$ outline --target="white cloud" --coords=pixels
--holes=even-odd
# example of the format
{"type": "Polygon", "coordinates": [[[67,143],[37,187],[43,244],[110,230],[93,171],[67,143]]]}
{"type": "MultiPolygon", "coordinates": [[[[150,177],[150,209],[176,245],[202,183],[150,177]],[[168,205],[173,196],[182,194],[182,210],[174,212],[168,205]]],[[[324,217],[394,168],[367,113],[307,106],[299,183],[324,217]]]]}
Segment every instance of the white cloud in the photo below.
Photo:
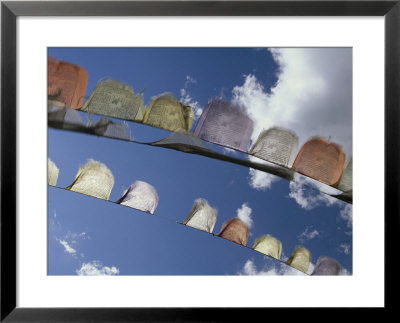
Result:
{"type": "Polygon", "coordinates": [[[307,227],[298,237],[299,240],[303,242],[306,241],[313,239],[320,236],[320,232],[317,230],[316,229],[312,230],[311,231],[311,227],[307,227]]]}
{"type": "MultiPolygon", "coordinates": [[[[295,276],[293,275],[300,276],[305,276],[306,274],[294,268],[283,263],[265,264],[262,269],[258,269],[252,260],[247,260],[243,267],[237,274],[240,275],[250,275],[254,276],[258,275],[263,276],[290,276],[288,275],[295,276]]],[[[347,269],[342,267],[338,275],[352,275],[347,269]]],[[[311,275],[316,265],[310,262],[309,268],[307,274],[311,275]]]]}
{"type": "MultiPolygon", "coordinates": [[[[289,257],[285,255],[287,254],[284,253],[284,250],[282,250],[280,260],[284,262],[286,262],[287,261],[289,257]]],[[[268,256],[267,258],[269,258],[268,256]]]]}
{"type": "Polygon", "coordinates": [[[352,205],[348,204],[347,204],[344,209],[343,208],[340,212],[340,215],[343,220],[347,221],[347,225],[348,227],[352,227],[353,216],[352,211],[352,205]]]}
{"type": "Polygon", "coordinates": [[[229,154],[233,155],[237,155],[238,152],[236,150],[226,147],[222,147],[222,150],[225,155],[229,155],[229,154]]]}
{"type": "Polygon", "coordinates": [[[58,241],[63,247],[64,245],[65,251],[65,252],[70,253],[68,254],[74,255],[76,254],[76,250],[69,245],[67,241],[58,239],[58,241]]]}
{"type": "MultiPolygon", "coordinates": [[[[347,222],[347,227],[352,228],[352,205],[330,196],[328,194],[333,194],[331,195],[339,194],[340,191],[311,179],[296,173],[295,180],[289,183],[289,188],[290,190],[289,197],[294,199],[300,207],[306,210],[310,210],[322,206],[330,207],[335,206],[341,208],[340,213],[340,219],[341,219],[347,222]],[[322,193],[322,192],[326,192],[327,194],[322,193]]],[[[351,232],[345,232],[346,235],[350,235],[353,233],[351,232]]]]}
{"type": "Polygon", "coordinates": [[[199,103],[197,101],[193,104],[192,102],[191,106],[195,108],[194,119],[198,119],[201,115],[203,113],[203,109],[201,108],[199,103]]]}
{"type": "MultiPolygon", "coordinates": [[[[77,233],[67,232],[63,239],[58,239],[56,236],[55,238],[64,248],[65,252],[77,259],[78,257],[78,252],[76,248],[79,244],[79,240],[90,239],[90,236],[85,232],[77,233]]],[[[79,254],[82,258],[84,257],[84,253],[79,253],[79,254]]]]}
{"type": "Polygon", "coordinates": [[[343,147],[348,158],[352,153],[352,52],[350,48],[284,48],[270,50],[279,68],[278,79],[276,83],[270,90],[264,88],[254,75],[248,74],[245,78],[243,85],[233,88],[233,102],[246,108],[255,123],[252,138],[252,143],[256,140],[261,131],[274,126],[278,126],[290,129],[296,133],[299,138],[300,147],[311,137],[317,135],[329,138],[343,147]]]}
{"type": "Polygon", "coordinates": [[[317,230],[313,230],[313,231],[308,233],[306,236],[307,239],[309,240],[314,238],[315,237],[320,235],[318,231],[317,230]]]}
{"type": "Polygon", "coordinates": [[[193,84],[197,83],[197,80],[193,77],[189,75],[187,75],[186,78],[185,87],[189,87],[187,86],[191,83],[195,83],[193,84]]]}
{"type": "Polygon", "coordinates": [[[193,108],[194,112],[194,119],[197,120],[201,115],[203,110],[199,102],[193,99],[191,94],[188,90],[189,85],[197,83],[197,82],[194,78],[187,74],[185,82],[184,87],[185,88],[180,89],[180,95],[181,93],[180,101],[185,104],[189,105],[193,108]]]}
{"type": "Polygon", "coordinates": [[[346,244],[345,243],[341,244],[338,248],[338,251],[343,253],[347,255],[350,254],[351,249],[351,245],[350,244],[346,244]]]}
{"type": "Polygon", "coordinates": [[[345,203],[322,192],[321,191],[332,194],[338,194],[340,191],[318,182],[307,177],[296,174],[294,181],[290,182],[289,187],[290,190],[289,197],[293,198],[301,207],[307,210],[310,210],[318,206],[325,205],[325,206],[342,205],[345,203]]]}
{"type": "Polygon", "coordinates": [[[250,169],[249,172],[250,178],[249,185],[253,188],[257,190],[260,190],[265,191],[270,188],[271,188],[272,184],[278,180],[279,180],[279,177],[254,169],[250,169]]]}
{"type": "Polygon", "coordinates": [[[257,269],[255,265],[251,260],[247,260],[247,261],[244,266],[241,272],[239,272],[245,275],[257,275],[258,272],[257,269]]]}
{"type": "Polygon", "coordinates": [[[307,275],[302,272],[289,266],[282,263],[279,263],[276,265],[265,266],[263,269],[259,270],[256,267],[253,261],[251,260],[247,260],[242,269],[238,274],[241,275],[267,275],[271,276],[294,275],[300,275],[302,276],[307,275]]]}
{"type": "Polygon", "coordinates": [[[114,266],[110,267],[106,266],[102,266],[102,264],[98,261],[94,261],[87,263],[83,263],[80,269],[76,270],[77,275],[83,276],[108,275],[118,275],[119,273],[119,269],[114,266]]]}
{"type": "Polygon", "coordinates": [[[67,232],[66,239],[71,240],[72,245],[73,244],[77,244],[77,240],[81,240],[90,239],[86,232],[76,233],[67,232]]]}
{"type": "Polygon", "coordinates": [[[350,272],[345,268],[342,267],[340,273],[339,271],[339,275],[343,275],[347,276],[348,275],[352,275],[351,272],[350,272]]]}
{"type": "Polygon", "coordinates": [[[83,238],[83,239],[87,236],[86,232],[80,232],[82,233],[77,234],[79,233],[73,233],[71,234],[72,238],[83,238]]]}
{"type": "Polygon", "coordinates": [[[241,207],[238,209],[237,210],[237,217],[245,223],[249,227],[247,228],[251,228],[253,224],[253,220],[251,216],[252,210],[248,205],[247,203],[243,203],[241,207]]]}
{"type": "MultiPolygon", "coordinates": [[[[249,185],[253,188],[260,191],[266,191],[266,190],[271,188],[273,183],[279,180],[280,180],[280,178],[274,175],[265,172],[250,168],[249,171],[250,178],[249,179],[249,185]]],[[[269,163],[266,161],[260,159],[253,156],[249,156],[249,160],[254,162],[273,165],[273,164],[269,163]]]]}

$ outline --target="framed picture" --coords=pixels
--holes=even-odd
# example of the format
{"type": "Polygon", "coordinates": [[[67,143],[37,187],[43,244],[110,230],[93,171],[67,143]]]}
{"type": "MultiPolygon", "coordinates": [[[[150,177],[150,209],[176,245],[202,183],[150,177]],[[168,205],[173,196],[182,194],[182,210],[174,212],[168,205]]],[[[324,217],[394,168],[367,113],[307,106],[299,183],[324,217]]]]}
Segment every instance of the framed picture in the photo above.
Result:
{"type": "MultiPolygon", "coordinates": [[[[312,2],[238,1],[210,1],[40,2],[6,1],[2,3],[2,105],[1,290],[1,319],[5,321],[148,321],[230,319],[245,308],[294,307],[390,307],[387,282],[394,248],[391,239],[398,230],[398,194],[399,22],[400,4],[396,1],[316,1],[312,2]],[[353,112],[338,108],[327,119],[336,121],[342,128],[322,134],[333,141],[342,134],[343,168],[355,159],[354,227],[352,213],[338,210],[342,227],[327,208],[313,217],[326,215],[323,231],[307,224],[302,230],[293,223],[281,232],[295,236],[301,241],[336,232],[347,238],[340,245],[326,246],[343,254],[342,263],[345,274],[338,277],[277,277],[283,273],[258,267],[257,256],[247,259],[247,253],[238,266],[227,271],[223,257],[235,258],[230,249],[210,243],[211,252],[200,253],[202,249],[191,245],[185,234],[193,234],[199,246],[218,234],[196,236],[191,229],[177,225],[167,233],[175,238],[161,237],[164,220],[189,225],[187,215],[201,205],[213,214],[213,207],[229,208],[248,227],[263,221],[253,216],[257,208],[249,197],[239,201],[240,194],[247,196],[243,188],[235,193],[235,205],[223,193],[218,201],[218,191],[228,191],[227,187],[205,189],[211,178],[228,171],[228,167],[206,173],[195,161],[185,161],[174,170],[169,166],[167,154],[153,155],[168,146],[159,142],[167,133],[157,133],[151,141],[142,140],[133,123],[129,126],[131,136],[114,151],[114,139],[121,140],[120,132],[106,132],[113,140],[69,132],[61,137],[56,120],[41,112],[47,101],[47,74],[52,59],[85,66],[92,81],[81,112],[92,128],[71,128],[96,135],[102,112],[93,112],[90,103],[99,87],[117,86],[114,81],[101,79],[119,70],[117,77],[130,83],[135,72],[142,68],[135,94],[143,100],[143,119],[149,125],[171,130],[168,126],[154,123],[149,116],[158,100],[172,97],[154,96],[166,89],[186,105],[193,107],[194,137],[225,146],[218,153],[202,150],[191,142],[190,152],[244,166],[266,171],[287,179],[284,172],[256,161],[239,158],[237,150],[247,153],[249,142],[222,141],[205,130],[206,119],[218,97],[220,109],[224,98],[242,105],[274,104],[268,91],[286,91],[272,84],[289,84],[286,89],[330,91],[336,105],[353,107],[353,112]],[[77,160],[89,154],[110,163],[119,191],[110,197],[110,190],[100,196],[100,201],[85,220],[80,220],[92,205],[71,190],[80,193],[72,174],[86,160],[77,160]],[[296,78],[284,73],[289,60],[283,55],[293,55],[298,61],[306,48],[312,51],[332,51],[332,61],[325,73],[333,81],[318,83],[308,71],[321,69],[318,54],[298,65],[306,71],[296,78]],[[155,198],[143,221],[128,215],[132,210],[122,210],[130,190],[149,189],[155,198]],[[71,179],[71,183],[46,185],[44,177],[51,158],[71,179]],[[167,194],[169,181],[181,198],[168,197],[171,205],[166,208],[182,215],[162,220],[166,212],[157,213],[157,203],[167,194]],[[255,66],[243,68],[243,84],[233,83],[224,91],[223,86],[247,59],[255,66]],[[124,177],[132,164],[142,168],[146,166],[155,170],[152,178],[136,169],[135,181],[124,177]],[[260,78],[257,54],[270,59],[269,76],[260,78]],[[200,79],[208,98],[195,100],[189,91],[200,79]],[[118,252],[124,259],[127,271],[111,261],[118,252]],[[180,254],[179,264],[167,259],[167,249],[180,254]],[[360,289],[368,280],[373,296],[360,295],[360,289]],[[191,193],[176,188],[185,181],[192,181],[191,193]],[[147,226],[146,237],[131,239],[141,228],[147,226]],[[99,259],[100,250],[107,250],[109,262],[99,259]],[[204,173],[196,178],[187,163],[204,173]],[[76,247],[85,239],[91,241],[86,249],[76,247]],[[302,290],[302,299],[295,293],[287,293],[288,289],[302,290]],[[115,221],[121,226],[117,233],[110,224],[115,221]],[[136,164],[133,155],[149,161],[136,164]],[[137,148],[145,141],[154,147],[137,148]],[[148,84],[155,85],[159,74],[159,84],[148,90],[148,84]],[[206,200],[213,196],[216,200],[208,205],[206,200]],[[95,234],[83,228],[98,228],[95,234]],[[75,259],[74,268],[66,259],[75,259]],[[191,66],[179,73],[180,66],[191,66]],[[240,295],[253,294],[252,300],[240,295]],[[199,187],[209,194],[202,196],[199,187]],[[104,217],[106,211],[115,218],[104,217]],[[209,262],[216,266],[200,266],[209,262]],[[335,61],[345,62],[338,67],[335,61]]],[[[294,203],[299,210],[308,208],[300,187],[292,185],[290,193],[270,208],[278,215],[293,212],[284,204],[294,203]]],[[[303,106],[303,115],[294,115],[308,130],[297,133],[302,146],[312,133],[324,131],[324,125],[313,125],[311,107],[303,106]]],[[[309,174],[301,166],[302,148],[296,159],[294,154],[284,166],[338,189],[339,181],[309,174]]],[[[255,172],[242,175],[258,191],[267,190],[257,180],[255,172]]],[[[51,106],[55,115],[60,112],[59,94],[55,88],[51,106]]],[[[246,245],[255,250],[261,231],[253,230],[252,243],[246,245]]],[[[234,241],[223,234],[228,215],[216,224],[222,228],[218,236],[234,241]]],[[[262,130],[257,123],[263,117],[250,109],[258,133],[262,130]]],[[[286,237],[282,238],[285,263],[295,245],[285,250],[286,237]]],[[[289,93],[278,98],[281,105],[290,105],[289,93]]],[[[181,142],[174,141],[173,149],[185,152],[181,142]]],[[[254,144],[249,151],[262,160],[266,155],[258,155],[254,144]]],[[[231,186],[240,177],[222,180],[231,186]]],[[[221,166],[217,163],[206,166],[208,170],[221,166]]],[[[329,196],[322,203],[334,203],[329,196]]],[[[261,138],[251,137],[253,144],[261,138]]]]}

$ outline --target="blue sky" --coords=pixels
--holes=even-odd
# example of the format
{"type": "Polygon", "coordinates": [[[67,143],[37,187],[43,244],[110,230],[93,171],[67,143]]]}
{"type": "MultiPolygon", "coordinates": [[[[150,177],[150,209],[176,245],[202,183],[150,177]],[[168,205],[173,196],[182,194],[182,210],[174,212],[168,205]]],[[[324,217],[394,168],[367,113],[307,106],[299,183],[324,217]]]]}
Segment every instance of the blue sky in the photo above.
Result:
{"type": "MultiPolygon", "coordinates": [[[[283,251],[281,261],[290,256],[296,245],[302,245],[311,251],[313,265],[323,254],[339,261],[347,273],[352,273],[352,217],[351,206],[306,188],[302,183],[292,183],[242,166],[171,150],[48,128],[48,155],[60,170],[57,186],[66,187],[71,183],[79,167],[90,158],[104,163],[113,173],[115,181],[110,197],[110,202],[119,199],[126,188],[136,180],[148,182],[156,188],[159,196],[159,203],[154,215],[61,189],[48,187],[48,274],[53,275],[73,275],[85,273],[132,275],[182,275],[295,274],[300,273],[257,252],[203,232],[174,223],[183,221],[191,209],[195,198],[205,198],[218,212],[214,233],[218,233],[223,223],[238,214],[240,208],[252,221],[248,243],[250,248],[258,236],[269,234],[282,241],[283,251]]],[[[254,141],[259,130],[273,125],[284,126],[296,132],[301,144],[312,135],[322,135],[342,145],[348,159],[352,152],[351,105],[351,48],[324,49],[187,48],[50,48],[48,52],[51,57],[80,65],[89,75],[86,97],[90,95],[99,80],[108,77],[129,84],[136,93],[145,88],[144,103],[149,103],[151,97],[168,91],[177,98],[190,104],[200,112],[210,99],[218,97],[244,105],[256,122],[254,141]]],[[[140,141],[150,141],[166,137],[170,132],[129,122],[131,136],[140,141]]],[[[224,151],[235,156],[240,154],[224,151]]]]}

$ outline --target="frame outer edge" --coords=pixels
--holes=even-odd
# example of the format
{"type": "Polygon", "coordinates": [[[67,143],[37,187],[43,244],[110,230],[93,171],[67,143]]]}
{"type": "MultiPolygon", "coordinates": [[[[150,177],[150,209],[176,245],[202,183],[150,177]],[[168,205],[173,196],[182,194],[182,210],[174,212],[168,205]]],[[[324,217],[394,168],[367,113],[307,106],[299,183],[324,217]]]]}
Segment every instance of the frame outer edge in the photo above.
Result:
{"type": "Polygon", "coordinates": [[[398,286],[399,280],[397,273],[395,271],[394,257],[398,252],[397,248],[400,224],[399,210],[400,202],[399,186],[400,180],[400,145],[399,141],[400,135],[400,43],[400,1],[385,15],[385,122],[385,151],[384,155],[385,163],[385,172],[384,176],[385,184],[384,200],[385,216],[385,287],[385,307],[393,308],[398,305],[393,302],[389,304],[388,300],[390,293],[389,288],[396,292],[393,287],[398,286]]]}
{"type": "Polygon", "coordinates": [[[1,5],[1,243],[1,289],[0,294],[1,310],[1,321],[16,308],[16,16],[3,2],[1,5]]]}
{"type": "MultiPolygon", "coordinates": [[[[10,119],[16,121],[16,16],[21,15],[35,16],[39,14],[41,9],[37,10],[33,7],[31,13],[24,12],[18,5],[28,4],[22,1],[16,6],[7,1],[1,3],[1,121],[1,161],[2,165],[1,174],[1,259],[0,320],[10,322],[24,321],[34,319],[65,322],[63,315],[68,314],[70,318],[77,322],[97,316],[92,314],[106,312],[115,314],[112,321],[124,321],[133,314],[131,309],[40,309],[16,308],[16,215],[16,191],[16,123],[9,123],[10,119]]],[[[397,200],[399,196],[398,184],[400,180],[399,167],[399,114],[400,102],[398,93],[400,88],[400,1],[392,1],[390,7],[386,1],[382,1],[380,8],[385,15],[385,160],[385,234],[390,226],[394,224],[398,234],[400,222],[398,215],[400,202],[397,200]],[[390,220],[388,214],[394,215],[390,220]]],[[[387,281],[387,255],[394,254],[396,245],[393,245],[390,252],[385,251],[385,281],[387,281]]],[[[136,318],[149,320],[146,311],[138,309],[136,318]]],[[[185,309],[186,318],[193,318],[193,314],[196,310],[185,309]]],[[[386,248],[390,247],[388,235],[384,234],[386,248]]],[[[151,309],[151,313],[162,315],[163,311],[151,309]]],[[[59,16],[69,15],[60,13],[57,9],[59,16]]],[[[175,311],[172,316],[177,319],[175,311]]],[[[39,2],[29,2],[33,5],[39,2]]],[[[387,298],[385,293],[385,306],[387,298]]]]}
{"type": "Polygon", "coordinates": [[[383,16],[396,4],[397,0],[358,0],[354,1],[336,0],[308,0],[304,1],[294,0],[268,0],[230,1],[222,0],[206,1],[199,0],[189,1],[173,1],[58,1],[5,1],[11,10],[18,16],[143,16],[266,16],[383,16]]]}

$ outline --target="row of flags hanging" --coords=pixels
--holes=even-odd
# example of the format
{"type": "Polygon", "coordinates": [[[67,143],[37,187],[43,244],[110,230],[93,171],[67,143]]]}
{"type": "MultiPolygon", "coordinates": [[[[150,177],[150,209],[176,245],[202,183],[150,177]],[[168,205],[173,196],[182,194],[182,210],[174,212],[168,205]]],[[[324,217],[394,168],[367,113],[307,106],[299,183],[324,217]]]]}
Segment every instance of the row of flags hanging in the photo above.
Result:
{"type": "MultiPolygon", "coordinates": [[[[49,106],[67,108],[141,123],[181,134],[186,134],[191,138],[199,139],[243,152],[284,168],[298,173],[335,188],[343,192],[345,202],[352,202],[352,157],[345,168],[346,157],[340,145],[329,141],[322,137],[311,137],[298,151],[298,138],[295,133],[290,130],[279,127],[275,127],[262,131],[253,145],[249,149],[254,123],[245,110],[229,102],[219,99],[210,100],[205,107],[192,133],[191,131],[194,112],[192,107],[177,100],[171,94],[165,93],[153,98],[148,106],[144,105],[141,95],[136,95],[129,85],[110,79],[100,80],[93,91],[84,103],[84,99],[88,78],[87,72],[78,65],[49,58],[48,63],[48,98],[49,106]]],[[[104,132],[107,127],[103,125],[104,132]]]]}
{"type": "MultiPolygon", "coordinates": [[[[54,128],[78,132],[115,139],[133,142],[133,143],[160,147],[177,150],[182,152],[200,155],[237,164],[259,170],[285,179],[291,181],[301,181],[300,174],[296,174],[293,170],[269,163],[260,163],[250,159],[239,158],[227,155],[216,150],[212,147],[206,146],[204,141],[190,134],[184,133],[174,132],[165,138],[154,142],[141,142],[131,138],[129,124],[126,122],[120,123],[112,121],[110,118],[103,117],[96,121],[91,121],[93,114],[87,114],[89,121],[85,122],[78,111],[70,109],[53,106],[48,106],[48,125],[54,128]]],[[[314,189],[318,189],[322,193],[327,194],[348,203],[352,203],[352,193],[343,193],[336,189],[332,193],[332,188],[323,184],[321,185],[312,185],[311,181],[316,181],[308,178],[307,185],[314,189]]],[[[345,170],[342,176],[341,183],[351,185],[352,175],[352,160],[350,160],[348,166],[345,170]]],[[[269,130],[272,131],[277,129],[275,127],[269,130]]]]}
{"type": "MultiPolygon", "coordinates": [[[[181,224],[215,235],[243,246],[247,247],[249,231],[248,226],[240,219],[236,217],[230,219],[223,224],[218,234],[213,233],[217,218],[217,209],[210,206],[207,200],[199,198],[194,201],[192,209],[181,224]]],[[[64,189],[108,201],[112,189],[114,185],[114,177],[112,173],[106,165],[95,160],[89,159],[86,164],[79,168],[72,183],[64,189]]],[[[148,183],[137,180],[127,188],[119,199],[113,203],[126,206],[150,214],[154,214],[159,201],[159,197],[155,188],[148,183]]],[[[251,249],[280,261],[282,250],[282,243],[277,239],[267,234],[256,239],[251,249]]],[[[300,246],[295,248],[292,254],[285,263],[294,268],[307,274],[311,261],[311,253],[305,248],[300,246]]],[[[341,271],[341,266],[337,261],[330,257],[322,256],[319,257],[311,275],[339,275],[341,271]]],[[[48,185],[57,187],[57,181],[59,173],[59,168],[48,157],[48,185]]]]}

